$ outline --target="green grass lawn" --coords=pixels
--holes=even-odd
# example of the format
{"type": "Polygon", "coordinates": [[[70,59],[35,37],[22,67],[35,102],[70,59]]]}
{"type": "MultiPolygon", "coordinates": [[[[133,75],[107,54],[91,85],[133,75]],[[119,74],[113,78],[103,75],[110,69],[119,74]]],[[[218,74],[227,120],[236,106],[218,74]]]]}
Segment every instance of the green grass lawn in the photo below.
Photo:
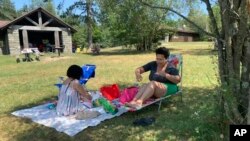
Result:
{"type": "MultiPolygon", "coordinates": [[[[86,87],[91,90],[98,90],[102,85],[116,83],[122,88],[131,85],[135,82],[134,72],[135,68],[155,59],[155,52],[139,53],[133,50],[123,49],[119,47],[106,49],[101,50],[101,54],[96,56],[89,54],[62,54],[63,57],[50,57],[56,54],[48,54],[40,58],[41,62],[24,62],[17,64],[14,57],[10,56],[0,56],[0,141],[4,140],[15,141],[54,141],[58,140],[62,141],[77,140],[109,140],[113,141],[122,140],[173,140],[186,140],[190,141],[197,140],[221,140],[218,125],[217,115],[214,102],[215,89],[218,84],[217,79],[217,65],[216,52],[212,51],[211,43],[205,42],[196,42],[192,43],[163,43],[162,45],[170,48],[171,53],[179,53],[183,54],[184,62],[183,81],[182,79],[184,89],[183,94],[183,102],[180,102],[179,96],[175,96],[164,102],[160,113],[157,112],[158,105],[153,105],[134,113],[126,113],[118,117],[105,121],[94,127],[90,127],[79,133],[75,137],[70,137],[63,133],[59,133],[54,129],[35,123],[28,119],[16,117],[10,114],[13,111],[34,106],[46,102],[55,98],[58,92],[57,88],[52,84],[56,83],[58,76],[65,76],[66,70],[72,63],[80,65],[87,64],[94,64],[97,66],[95,78],[89,80],[86,87]],[[132,122],[137,118],[152,116],[156,117],[156,123],[147,127],[139,127],[133,126],[132,122]]],[[[147,82],[148,77],[148,73],[143,75],[143,82],[147,82]]]]}

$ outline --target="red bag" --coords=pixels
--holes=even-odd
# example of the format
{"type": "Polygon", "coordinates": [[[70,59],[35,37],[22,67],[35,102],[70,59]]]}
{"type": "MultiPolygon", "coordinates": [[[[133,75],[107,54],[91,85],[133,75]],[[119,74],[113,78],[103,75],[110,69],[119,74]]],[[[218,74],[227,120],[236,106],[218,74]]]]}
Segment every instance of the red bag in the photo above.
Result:
{"type": "Polygon", "coordinates": [[[100,91],[104,97],[110,101],[111,101],[119,97],[120,97],[120,92],[119,88],[117,84],[114,84],[110,85],[102,86],[100,89],[100,91]]]}
{"type": "Polygon", "coordinates": [[[121,92],[121,95],[119,99],[120,102],[124,104],[127,102],[130,102],[135,96],[139,90],[139,88],[134,86],[126,88],[121,92]]]}

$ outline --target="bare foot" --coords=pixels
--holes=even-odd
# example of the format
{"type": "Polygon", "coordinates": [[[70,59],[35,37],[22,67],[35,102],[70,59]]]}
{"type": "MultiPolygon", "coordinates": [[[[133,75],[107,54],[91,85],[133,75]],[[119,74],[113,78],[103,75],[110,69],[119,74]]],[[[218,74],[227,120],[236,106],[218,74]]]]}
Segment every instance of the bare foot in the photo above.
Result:
{"type": "Polygon", "coordinates": [[[142,102],[140,101],[131,101],[131,102],[124,104],[129,107],[138,109],[139,108],[142,106],[142,102]]]}
{"type": "Polygon", "coordinates": [[[136,104],[138,102],[135,100],[133,100],[128,103],[132,104],[136,104]]]}
{"type": "Polygon", "coordinates": [[[130,106],[136,104],[136,101],[129,101],[131,102],[126,102],[125,105],[129,107],[132,107],[130,106]]]}
{"type": "Polygon", "coordinates": [[[143,105],[143,101],[141,100],[137,100],[136,103],[141,106],[143,105]]]}
{"type": "Polygon", "coordinates": [[[135,101],[139,100],[138,99],[134,97],[130,102],[135,101]]]}

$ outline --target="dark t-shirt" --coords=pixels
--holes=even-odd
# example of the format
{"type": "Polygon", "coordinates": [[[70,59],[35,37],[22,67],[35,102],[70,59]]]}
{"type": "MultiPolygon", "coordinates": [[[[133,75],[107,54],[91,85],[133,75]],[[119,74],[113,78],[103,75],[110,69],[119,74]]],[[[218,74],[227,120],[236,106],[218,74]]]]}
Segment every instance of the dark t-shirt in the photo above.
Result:
{"type": "MultiPolygon", "coordinates": [[[[151,61],[153,62],[150,62],[146,64],[143,66],[141,67],[143,67],[145,72],[150,71],[149,80],[152,81],[152,80],[157,81],[163,83],[174,83],[170,81],[165,77],[158,74],[156,74],[157,70],[157,65],[156,61],[151,61]]],[[[167,67],[165,71],[167,73],[171,75],[179,75],[179,71],[175,68],[171,67],[167,67]]]]}

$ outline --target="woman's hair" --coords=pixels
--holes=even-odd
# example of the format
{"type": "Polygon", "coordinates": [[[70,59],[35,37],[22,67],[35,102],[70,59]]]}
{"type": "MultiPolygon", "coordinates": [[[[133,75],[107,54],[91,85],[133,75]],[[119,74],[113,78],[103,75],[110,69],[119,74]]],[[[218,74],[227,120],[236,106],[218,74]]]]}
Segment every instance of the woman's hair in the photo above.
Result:
{"type": "Polygon", "coordinates": [[[157,48],[155,51],[156,54],[160,54],[165,55],[163,56],[167,59],[168,58],[170,54],[169,49],[168,49],[164,47],[159,47],[161,48],[157,48]]]}
{"type": "Polygon", "coordinates": [[[79,80],[83,75],[83,71],[81,67],[77,65],[72,65],[68,68],[67,72],[67,76],[72,78],[75,79],[79,80]]]}

